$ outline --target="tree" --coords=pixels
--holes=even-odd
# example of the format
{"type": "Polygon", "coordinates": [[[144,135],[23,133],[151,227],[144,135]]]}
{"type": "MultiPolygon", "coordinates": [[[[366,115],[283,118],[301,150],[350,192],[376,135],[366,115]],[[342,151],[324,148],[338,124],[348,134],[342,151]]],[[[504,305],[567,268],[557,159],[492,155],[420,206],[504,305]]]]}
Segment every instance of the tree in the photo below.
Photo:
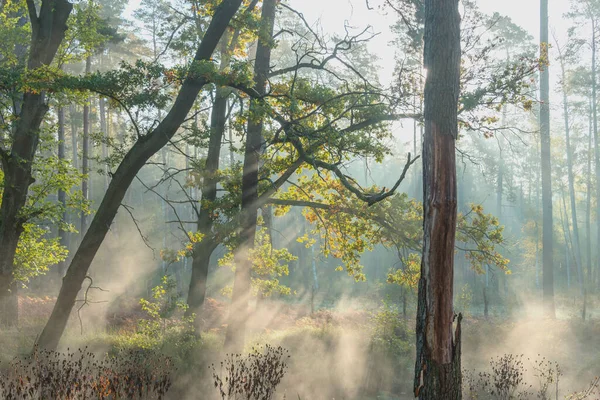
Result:
{"type": "Polygon", "coordinates": [[[194,64],[186,74],[180,89],[171,109],[162,121],[146,135],[140,136],[122,160],[114,174],[101,203],[86,233],[69,266],[52,313],[37,342],[40,347],[50,349],[56,348],[63,333],[77,296],[87,275],[88,270],[115,217],[128,188],[140,170],[151,157],[163,148],[175,134],[192,108],[198,94],[210,80],[210,76],[205,72],[207,64],[212,67],[210,59],[221,38],[228,27],[231,20],[242,4],[242,0],[225,0],[214,10],[214,14],[194,57],[194,64]]]}
{"type": "MultiPolygon", "coordinates": [[[[259,203],[259,174],[261,150],[263,145],[263,121],[258,101],[253,101],[250,106],[250,116],[247,130],[242,175],[241,212],[242,216],[239,229],[238,247],[235,254],[235,262],[236,266],[232,300],[229,312],[229,321],[225,341],[225,348],[237,353],[243,349],[246,321],[248,314],[248,303],[251,292],[251,269],[250,250],[254,247],[256,232],[259,203]]],[[[270,68],[271,52],[277,0],[264,0],[262,5],[261,18],[261,27],[258,37],[254,71],[255,84],[254,89],[258,95],[264,96],[267,89],[267,81],[270,68]]]]}
{"type": "Polygon", "coordinates": [[[540,32],[540,58],[541,62],[540,75],[540,116],[541,160],[542,186],[542,207],[543,235],[542,239],[543,283],[543,298],[545,315],[551,318],[555,318],[554,292],[553,238],[552,189],[550,132],[549,61],[548,0],[540,0],[541,19],[540,32]]]}
{"type": "MultiPolygon", "coordinates": [[[[203,179],[200,189],[202,194],[199,211],[197,209],[197,228],[203,239],[195,245],[192,254],[192,272],[190,280],[188,295],[188,315],[199,312],[204,302],[210,259],[213,252],[219,244],[212,234],[216,217],[211,209],[217,197],[218,174],[222,143],[224,138],[227,116],[227,103],[232,91],[229,87],[216,87],[210,118],[210,134],[208,146],[208,152],[203,170],[203,179]]],[[[219,70],[223,71],[230,66],[233,53],[239,46],[241,31],[239,27],[232,33],[226,33],[221,40],[220,51],[220,63],[219,70]]],[[[244,13],[249,14],[254,10],[258,1],[253,0],[244,13]]]]}
{"type": "MultiPolygon", "coordinates": [[[[26,221],[23,217],[22,211],[27,201],[29,187],[34,182],[32,171],[33,162],[39,143],[40,126],[48,110],[46,99],[46,92],[29,92],[15,94],[15,111],[16,121],[11,132],[10,150],[0,147],[0,155],[4,177],[3,193],[0,208],[0,324],[11,325],[17,324],[18,308],[15,290],[16,286],[13,277],[15,254],[26,221]]],[[[65,35],[67,24],[73,5],[66,0],[43,0],[38,13],[34,1],[27,1],[27,8],[31,30],[31,37],[26,65],[18,65],[18,67],[31,71],[50,66],[65,35]]]]}
{"type": "Polygon", "coordinates": [[[575,180],[573,170],[573,151],[571,147],[571,133],[569,101],[568,85],[565,64],[567,55],[556,40],[556,45],[559,56],[561,71],[561,86],[563,97],[563,107],[565,130],[565,134],[567,158],[567,168],[569,192],[571,211],[571,215],[573,227],[573,251],[575,254],[575,260],[577,264],[578,281],[579,283],[581,294],[583,294],[583,270],[577,213],[575,190],[575,180]]]}
{"type": "Polygon", "coordinates": [[[423,252],[419,288],[416,332],[417,354],[415,368],[414,394],[421,399],[461,399],[462,382],[460,356],[461,331],[459,315],[455,334],[453,334],[453,325],[455,318],[453,306],[454,251],[457,215],[457,197],[455,145],[458,135],[458,105],[460,88],[461,42],[460,16],[457,1],[425,0],[424,65],[427,71],[424,100],[424,119],[425,127],[423,143],[424,228],[423,252]]]}

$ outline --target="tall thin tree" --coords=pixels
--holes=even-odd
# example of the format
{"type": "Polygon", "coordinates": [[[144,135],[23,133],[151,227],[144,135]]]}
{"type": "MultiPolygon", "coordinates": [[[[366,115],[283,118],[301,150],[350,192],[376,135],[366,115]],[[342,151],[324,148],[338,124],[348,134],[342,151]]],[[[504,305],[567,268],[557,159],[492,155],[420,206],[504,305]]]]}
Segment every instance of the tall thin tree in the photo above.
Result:
{"type": "Polygon", "coordinates": [[[540,57],[541,61],[540,84],[540,108],[539,117],[541,153],[542,197],[542,219],[543,223],[542,240],[543,250],[542,248],[543,278],[542,284],[543,290],[544,313],[547,317],[555,318],[554,289],[553,244],[553,231],[551,165],[550,120],[550,98],[549,75],[549,41],[548,0],[540,0],[540,57]]]}

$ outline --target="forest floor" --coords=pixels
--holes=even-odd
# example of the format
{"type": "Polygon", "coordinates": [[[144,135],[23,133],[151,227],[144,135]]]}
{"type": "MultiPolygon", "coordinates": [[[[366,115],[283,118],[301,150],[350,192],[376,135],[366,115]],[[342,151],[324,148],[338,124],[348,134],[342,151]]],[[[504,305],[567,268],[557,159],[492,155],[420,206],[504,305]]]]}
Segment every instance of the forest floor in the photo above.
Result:
{"type": "MultiPolygon", "coordinates": [[[[412,399],[411,391],[414,363],[414,319],[410,316],[406,321],[387,309],[371,310],[356,308],[311,311],[308,306],[269,302],[258,306],[256,316],[249,324],[249,347],[266,343],[288,349],[291,355],[288,372],[279,389],[288,398],[315,399],[412,399]]],[[[562,395],[585,388],[600,371],[600,313],[584,322],[569,310],[560,310],[559,319],[551,320],[537,317],[535,312],[528,310],[513,318],[492,317],[488,320],[481,317],[466,317],[463,326],[463,369],[480,371],[488,369],[490,359],[506,354],[523,355],[526,366],[543,357],[558,362],[563,374],[560,383],[562,395]]],[[[180,365],[171,398],[196,399],[198,393],[214,393],[212,373],[207,367],[222,360],[221,348],[227,308],[225,304],[213,299],[207,299],[203,322],[205,329],[198,343],[182,352],[172,338],[165,338],[157,350],[174,357],[180,365]]],[[[137,306],[121,307],[118,313],[107,308],[97,312],[90,311],[96,304],[85,310],[81,326],[76,313],[71,319],[64,347],[90,346],[93,351],[106,352],[113,348],[134,347],[145,343],[127,339],[135,335],[137,321],[145,316],[137,306]]],[[[6,362],[16,355],[30,351],[37,335],[51,310],[54,298],[21,297],[20,302],[21,328],[0,331],[0,361],[6,362]]],[[[533,368],[529,368],[525,379],[534,386],[538,378],[533,368]]]]}

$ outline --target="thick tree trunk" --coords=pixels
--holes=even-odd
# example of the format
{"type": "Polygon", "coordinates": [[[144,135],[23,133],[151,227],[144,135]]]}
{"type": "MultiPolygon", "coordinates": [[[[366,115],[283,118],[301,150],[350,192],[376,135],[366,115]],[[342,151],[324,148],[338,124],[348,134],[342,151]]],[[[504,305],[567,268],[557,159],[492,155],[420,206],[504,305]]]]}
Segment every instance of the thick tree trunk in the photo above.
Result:
{"type": "Polygon", "coordinates": [[[455,335],[453,331],[454,314],[453,304],[454,252],[457,211],[457,193],[455,144],[458,133],[457,113],[458,107],[461,51],[460,34],[460,17],[457,0],[425,0],[425,67],[428,71],[425,86],[425,128],[423,144],[424,228],[423,250],[419,288],[416,333],[417,353],[415,369],[414,394],[422,400],[447,399],[461,399],[460,320],[459,316],[455,335]]]}
{"type": "MultiPolygon", "coordinates": [[[[237,353],[243,349],[246,327],[246,322],[249,315],[248,303],[251,295],[251,272],[252,264],[249,258],[249,251],[254,245],[258,212],[258,187],[259,167],[262,144],[262,137],[263,123],[262,118],[250,118],[247,129],[242,181],[242,218],[239,230],[239,245],[234,256],[236,268],[233,291],[232,302],[229,313],[229,321],[225,341],[225,346],[228,351],[237,353]]],[[[261,30],[258,42],[255,63],[255,90],[261,95],[266,92],[266,84],[270,66],[271,48],[269,44],[273,35],[274,23],[277,0],[265,0],[262,5],[261,22],[261,30]]],[[[256,115],[258,111],[256,103],[252,102],[250,108],[250,115],[256,115]]]]}
{"type": "MultiPolygon", "coordinates": [[[[58,119],[58,157],[61,162],[65,160],[65,117],[64,110],[61,106],[57,111],[58,119]]],[[[68,216],[66,206],[66,194],[64,190],[59,190],[58,195],[58,201],[61,205],[63,209],[61,223],[67,223],[68,216]]],[[[68,248],[68,233],[66,232],[59,226],[58,233],[61,245],[68,248]]],[[[63,278],[66,267],[64,260],[58,264],[57,271],[60,278],[63,278]]]]}
{"type": "MultiPolygon", "coordinates": [[[[63,284],[49,320],[38,339],[37,343],[41,348],[56,349],[85,278],[92,262],[111,225],[129,186],[145,163],[164,146],[175,134],[189,113],[201,89],[208,81],[204,78],[190,77],[185,79],[170,111],[154,130],[138,140],[128,152],[114,174],[107,191],[80,246],[75,254],[63,281],[63,284]]],[[[217,8],[195,56],[196,61],[209,60],[220,39],[227,28],[231,19],[240,7],[242,0],[225,0],[217,8]]]]}
{"type": "MultiPolygon", "coordinates": [[[[13,273],[16,248],[26,220],[21,213],[26,203],[29,187],[34,181],[32,174],[32,164],[38,147],[40,126],[48,110],[45,93],[24,93],[20,104],[15,109],[17,114],[10,152],[3,151],[1,155],[4,175],[4,186],[0,208],[0,325],[17,325],[18,310],[13,273]]],[[[32,2],[29,11],[32,31],[31,44],[27,68],[31,70],[51,64],[67,28],[66,22],[73,6],[67,0],[44,0],[40,6],[39,16],[32,2]]]]}
{"type": "Polygon", "coordinates": [[[553,244],[553,233],[551,163],[550,126],[549,81],[549,67],[543,64],[549,57],[548,46],[548,0],[540,0],[541,27],[540,32],[540,47],[542,63],[540,82],[540,126],[541,150],[542,196],[543,226],[542,239],[543,247],[542,251],[543,273],[543,299],[545,316],[555,319],[554,289],[553,244]]]}

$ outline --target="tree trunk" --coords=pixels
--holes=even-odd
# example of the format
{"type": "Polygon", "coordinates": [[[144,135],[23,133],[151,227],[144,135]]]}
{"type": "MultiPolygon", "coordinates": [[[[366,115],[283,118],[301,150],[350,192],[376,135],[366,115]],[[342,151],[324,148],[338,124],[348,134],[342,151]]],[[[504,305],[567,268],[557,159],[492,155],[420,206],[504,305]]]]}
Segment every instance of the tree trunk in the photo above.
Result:
{"type": "Polygon", "coordinates": [[[107,116],[106,103],[106,99],[100,96],[99,102],[100,126],[103,140],[102,143],[102,167],[104,175],[104,193],[108,189],[109,178],[108,174],[109,170],[108,159],[108,144],[109,136],[108,131],[107,116]]]}
{"type": "Polygon", "coordinates": [[[589,117],[589,129],[587,155],[587,194],[585,227],[586,233],[586,251],[587,273],[588,282],[590,283],[594,282],[592,265],[591,240],[591,215],[592,193],[592,177],[591,173],[592,155],[593,131],[593,123],[591,99],[590,98],[589,117]]]}
{"type": "Polygon", "coordinates": [[[561,69],[563,106],[567,159],[569,192],[573,235],[573,251],[577,265],[578,282],[582,296],[583,294],[583,267],[581,253],[580,241],[577,214],[577,208],[574,185],[573,161],[573,157],[570,140],[570,129],[569,106],[566,79],[566,74],[563,56],[561,48],[557,42],[557,48],[559,53],[559,57],[561,69]]]}
{"type": "MultiPolygon", "coordinates": [[[[84,176],[82,182],[82,194],[84,201],[89,200],[88,184],[89,176],[89,145],[90,123],[90,98],[88,98],[83,108],[83,128],[82,151],[82,169],[81,171],[84,176]]],[[[81,226],[80,233],[83,237],[87,228],[87,216],[83,211],[81,214],[81,226]]],[[[91,71],[91,55],[86,58],[85,74],[89,74],[91,71]]]]}
{"type": "MultiPolygon", "coordinates": [[[[202,242],[196,245],[193,254],[192,272],[188,294],[188,315],[194,313],[198,314],[201,310],[205,299],[210,257],[219,244],[212,238],[214,219],[212,209],[212,204],[217,198],[217,187],[218,183],[217,174],[219,167],[222,146],[226,127],[228,108],[228,99],[231,92],[230,88],[218,87],[211,112],[210,134],[208,150],[205,166],[205,171],[201,189],[202,196],[197,225],[198,232],[204,235],[202,242]]],[[[219,70],[224,71],[230,64],[231,56],[237,45],[239,29],[232,35],[226,33],[221,40],[220,53],[221,57],[219,70]]],[[[197,328],[201,327],[197,323],[197,328]]]]}
{"type": "MultiPolygon", "coordinates": [[[[64,162],[65,158],[65,119],[64,110],[61,106],[57,111],[58,119],[58,157],[60,162],[64,162]]],[[[58,233],[61,245],[68,248],[68,234],[61,228],[61,224],[67,224],[66,194],[64,190],[58,190],[58,201],[63,209],[61,220],[59,224],[58,233]]],[[[58,264],[57,272],[61,279],[64,275],[66,264],[64,260],[58,264]]]]}
{"type": "Polygon", "coordinates": [[[596,55],[597,51],[596,34],[596,23],[595,19],[592,19],[592,91],[592,106],[593,124],[594,146],[595,169],[596,181],[596,214],[597,236],[596,240],[598,252],[596,258],[596,279],[600,279],[600,201],[597,199],[600,199],[600,146],[598,134],[597,89],[596,55]]]}
{"type": "MultiPolygon", "coordinates": [[[[50,318],[39,337],[37,343],[41,348],[56,349],[63,333],[70,314],[91,264],[112,223],[130,184],[140,170],[150,158],[169,142],[184,121],[192,107],[200,91],[207,82],[206,78],[188,76],[184,81],[170,111],[154,130],[137,141],[127,153],[114,174],[107,191],[67,271],[58,297],[50,318]]],[[[228,27],[231,19],[240,7],[242,0],[225,0],[218,6],[195,55],[195,61],[204,61],[210,58],[224,32],[228,27]]]]}
{"type": "Polygon", "coordinates": [[[76,109],[74,105],[71,104],[69,107],[70,122],[71,128],[71,135],[72,157],[72,165],[74,169],[79,169],[78,143],[77,132],[77,126],[75,122],[76,109]]]}
{"type": "MultiPolygon", "coordinates": [[[[15,124],[10,152],[3,150],[1,157],[4,176],[4,186],[0,208],[0,325],[17,325],[18,305],[13,277],[14,259],[18,243],[26,218],[21,214],[26,203],[29,187],[34,181],[32,174],[32,166],[39,142],[39,132],[40,126],[48,110],[45,93],[30,93],[23,93],[22,101],[15,109],[17,118],[15,124]]],[[[26,69],[33,70],[51,64],[67,28],[66,22],[73,6],[67,0],[44,0],[40,6],[39,17],[32,2],[29,11],[32,31],[29,57],[26,69]]]]}
{"type": "Polygon", "coordinates": [[[219,167],[220,154],[225,128],[227,105],[228,89],[218,88],[211,113],[211,131],[203,181],[201,189],[202,196],[197,225],[198,232],[204,235],[203,239],[195,247],[193,253],[192,270],[188,295],[188,314],[200,312],[204,303],[210,258],[217,246],[212,237],[212,232],[214,220],[212,210],[212,205],[217,197],[217,174],[219,167]]]}
{"type": "MultiPolygon", "coordinates": [[[[225,341],[225,348],[229,351],[236,353],[240,352],[243,348],[245,338],[246,324],[249,313],[248,304],[251,294],[251,272],[252,264],[249,258],[249,251],[254,245],[258,212],[258,184],[260,156],[262,145],[262,136],[263,122],[262,118],[249,118],[247,130],[242,181],[242,218],[239,230],[239,244],[234,257],[236,267],[233,291],[232,302],[229,313],[229,321],[225,341]]],[[[277,0],[265,0],[262,5],[261,20],[261,32],[258,40],[254,70],[255,80],[255,90],[262,95],[266,93],[266,84],[270,66],[271,48],[269,44],[272,39],[277,0]]],[[[260,111],[255,102],[251,102],[250,109],[250,115],[257,115],[260,111]]]]}
{"type": "Polygon", "coordinates": [[[451,400],[462,398],[460,348],[461,335],[460,326],[463,317],[459,316],[455,334],[453,334],[453,324],[455,317],[453,310],[454,251],[457,213],[457,193],[455,144],[458,134],[457,113],[458,107],[461,53],[460,32],[460,17],[457,0],[425,0],[424,58],[427,75],[425,87],[425,128],[423,145],[424,228],[423,251],[419,287],[416,332],[416,343],[417,353],[415,369],[414,394],[422,400],[446,399],[451,400]]]}
{"type": "Polygon", "coordinates": [[[542,64],[540,82],[540,123],[542,187],[543,235],[542,239],[543,247],[542,251],[543,275],[543,290],[544,312],[547,317],[555,318],[554,289],[553,246],[553,231],[552,200],[550,127],[549,80],[549,67],[543,64],[548,61],[549,54],[548,49],[548,0],[540,0],[540,11],[541,23],[540,36],[541,40],[540,45],[542,64]]]}

